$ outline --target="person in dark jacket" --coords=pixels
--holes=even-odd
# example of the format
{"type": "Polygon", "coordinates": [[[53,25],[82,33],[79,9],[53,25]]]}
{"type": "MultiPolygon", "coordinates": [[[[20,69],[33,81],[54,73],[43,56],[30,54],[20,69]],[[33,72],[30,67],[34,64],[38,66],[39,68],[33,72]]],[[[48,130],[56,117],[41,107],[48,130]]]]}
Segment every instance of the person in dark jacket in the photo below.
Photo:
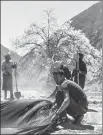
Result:
{"type": "Polygon", "coordinates": [[[3,81],[3,85],[2,90],[4,90],[4,99],[8,98],[7,97],[7,92],[9,89],[10,93],[10,98],[11,100],[14,99],[13,92],[13,80],[12,76],[13,72],[13,68],[17,68],[16,62],[15,64],[12,62],[10,54],[7,54],[4,56],[5,58],[2,63],[2,71],[3,81]]]}
{"type": "Polygon", "coordinates": [[[87,68],[85,62],[83,60],[84,55],[81,53],[79,53],[79,71],[77,68],[77,64],[78,60],[76,63],[76,67],[73,71],[72,74],[72,78],[74,78],[74,82],[78,83],[78,79],[77,75],[79,72],[79,84],[81,87],[83,89],[85,85],[85,81],[87,72],[87,68]]]}
{"type": "Polygon", "coordinates": [[[61,65],[61,70],[65,71],[64,72],[65,78],[69,80],[71,79],[71,73],[68,68],[67,66],[61,65]]]}
{"type": "Polygon", "coordinates": [[[53,76],[53,77],[57,85],[56,88],[55,96],[56,100],[55,102],[57,105],[58,110],[54,116],[53,115],[52,120],[55,120],[58,116],[61,120],[62,122],[62,117],[66,117],[67,120],[67,118],[66,114],[67,114],[71,115],[74,119],[73,123],[76,124],[80,123],[82,120],[84,116],[84,115],[88,110],[88,103],[86,94],[82,91],[82,89],[79,85],[74,82],[70,80],[65,79],[64,73],[65,72],[58,67],[55,67],[53,71],[52,70],[53,76]]]}

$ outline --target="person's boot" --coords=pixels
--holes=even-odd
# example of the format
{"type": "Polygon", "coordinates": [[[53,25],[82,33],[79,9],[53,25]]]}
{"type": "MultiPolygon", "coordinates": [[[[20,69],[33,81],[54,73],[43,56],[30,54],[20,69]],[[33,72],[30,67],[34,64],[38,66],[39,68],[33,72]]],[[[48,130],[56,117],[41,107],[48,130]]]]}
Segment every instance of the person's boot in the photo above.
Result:
{"type": "Polygon", "coordinates": [[[84,115],[78,115],[73,118],[75,119],[73,123],[74,124],[81,124],[82,119],[83,121],[84,115]]]}

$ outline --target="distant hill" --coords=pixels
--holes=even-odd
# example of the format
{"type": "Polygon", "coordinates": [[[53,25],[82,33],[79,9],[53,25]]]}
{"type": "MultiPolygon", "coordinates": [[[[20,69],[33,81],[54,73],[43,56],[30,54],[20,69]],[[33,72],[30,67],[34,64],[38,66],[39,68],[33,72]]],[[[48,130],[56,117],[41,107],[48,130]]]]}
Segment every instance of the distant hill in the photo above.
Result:
{"type": "Polygon", "coordinates": [[[78,30],[79,29],[83,31],[84,34],[85,32],[85,34],[90,40],[91,45],[92,45],[98,49],[101,49],[102,47],[102,2],[99,2],[95,4],[86,10],[85,10],[76,16],[71,19],[72,23],[70,24],[78,30]]]}
{"type": "Polygon", "coordinates": [[[4,54],[5,55],[9,52],[11,51],[11,56],[13,61],[15,62],[19,62],[19,61],[21,58],[21,56],[17,54],[17,53],[10,50],[2,45],[1,46],[1,62],[4,58],[4,54]]]}

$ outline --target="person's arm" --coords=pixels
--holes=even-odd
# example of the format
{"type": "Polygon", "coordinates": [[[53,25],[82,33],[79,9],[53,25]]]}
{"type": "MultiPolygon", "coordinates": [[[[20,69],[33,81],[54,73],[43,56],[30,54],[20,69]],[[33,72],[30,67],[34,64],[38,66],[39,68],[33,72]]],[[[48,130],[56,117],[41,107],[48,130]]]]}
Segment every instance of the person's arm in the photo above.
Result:
{"type": "Polygon", "coordinates": [[[56,102],[55,97],[55,93],[56,95],[57,90],[55,89],[52,94],[48,97],[46,98],[48,99],[52,102],[53,106],[54,106],[56,102]]]}
{"type": "Polygon", "coordinates": [[[2,72],[6,71],[5,70],[5,64],[6,63],[2,62],[2,72]]]}
{"type": "Polygon", "coordinates": [[[85,63],[84,64],[85,69],[84,67],[85,70],[85,74],[87,74],[87,67],[85,63]]]}
{"type": "Polygon", "coordinates": [[[64,91],[64,100],[61,106],[56,113],[58,115],[67,108],[70,103],[70,98],[69,93],[66,88],[64,91]]]}
{"type": "Polygon", "coordinates": [[[2,62],[2,67],[1,65],[2,69],[2,72],[5,74],[7,74],[7,71],[5,67],[5,62],[2,62]]]}

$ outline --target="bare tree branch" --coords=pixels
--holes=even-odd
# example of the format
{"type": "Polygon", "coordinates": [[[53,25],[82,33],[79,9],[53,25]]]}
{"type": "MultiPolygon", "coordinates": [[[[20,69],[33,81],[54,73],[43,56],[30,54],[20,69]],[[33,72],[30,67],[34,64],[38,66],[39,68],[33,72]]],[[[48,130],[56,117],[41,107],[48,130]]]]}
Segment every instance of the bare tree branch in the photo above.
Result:
{"type": "Polygon", "coordinates": [[[46,34],[44,29],[42,28],[41,28],[35,24],[33,22],[33,26],[38,29],[44,34],[45,38],[47,38],[47,34],[46,34]]]}

